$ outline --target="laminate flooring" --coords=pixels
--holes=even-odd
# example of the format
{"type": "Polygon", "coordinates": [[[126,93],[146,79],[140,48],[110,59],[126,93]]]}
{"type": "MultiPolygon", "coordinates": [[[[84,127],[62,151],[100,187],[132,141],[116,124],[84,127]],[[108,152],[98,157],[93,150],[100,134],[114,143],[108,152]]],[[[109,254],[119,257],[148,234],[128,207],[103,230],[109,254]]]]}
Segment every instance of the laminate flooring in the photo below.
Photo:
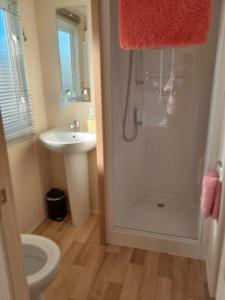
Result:
{"type": "Polygon", "coordinates": [[[100,245],[99,240],[98,219],[96,216],[92,216],[85,225],[78,227],[73,227],[69,217],[60,223],[48,220],[44,221],[37,229],[34,233],[50,238],[58,244],[61,250],[61,261],[57,274],[45,293],[46,300],[210,300],[207,289],[205,266],[204,262],[187,258],[151,251],[120,246],[108,245],[100,245]]]}

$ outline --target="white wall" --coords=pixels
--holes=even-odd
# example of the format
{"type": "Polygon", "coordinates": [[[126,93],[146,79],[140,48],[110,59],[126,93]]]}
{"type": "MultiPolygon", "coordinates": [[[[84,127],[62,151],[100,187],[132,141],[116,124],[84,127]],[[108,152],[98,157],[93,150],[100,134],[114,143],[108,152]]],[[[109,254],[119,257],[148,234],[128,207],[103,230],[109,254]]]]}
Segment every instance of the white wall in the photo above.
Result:
{"type": "MultiPolygon", "coordinates": [[[[32,231],[46,216],[45,195],[50,188],[55,187],[61,188],[67,191],[66,178],[64,164],[62,157],[56,154],[51,153],[42,146],[38,139],[38,135],[49,128],[67,124],[74,119],[80,119],[82,124],[82,129],[86,130],[86,121],[88,113],[88,108],[94,103],[78,103],[69,105],[66,109],[62,109],[58,104],[59,83],[58,54],[56,41],[55,22],[50,22],[49,17],[49,13],[54,15],[55,11],[51,7],[51,1],[37,1],[42,8],[43,17],[47,23],[46,28],[50,25],[50,35],[45,36],[47,40],[46,44],[48,47],[40,48],[36,18],[38,11],[35,6],[35,0],[19,0],[19,9],[21,17],[22,26],[27,37],[24,47],[28,76],[28,80],[32,99],[34,121],[35,127],[34,126],[35,137],[8,144],[8,151],[15,203],[16,211],[20,232],[26,233],[32,231]],[[51,43],[52,40],[56,42],[51,43]]],[[[90,177],[90,194],[92,206],[92,210],[96,212],[98,208],[97,181],[96,152],[92,151],[89,155],[90,177]]],[[[77,2],[70,1],[70,3],[65,1],[65,5],[69,5],[77,2]]]]}
{"type": "Polygon", "coordinates": [[[35,125],[34,129],[36,136],[29,139],[8,144],[8,151],[15,203],[16,210],[19,228],[21,232],[29,232],[45,218],[45,194],[51,186],[51,176],[48,151],[39,143],[38,138],[39,133],[47,129],[47,121],[45,109],[45,102],[43,90],[42,78],[39,48],[37,36],[36,19],[33,0],[19,0],[19,8],[22,25],[28,40],[24,43],[24,47],[30,91],[32,97],[33,113],[35,125]]]}
{"type": "MultiPolygon", "coordinates": [[[[35,0],[35,5],[37,18],[38,34],[40,48],[45,97],[46,103],[46,108],[48,127],[50,128],[62,126],[67,126],[75,119],[80,120],[81,124],[81,130],[87,130],[87,120],[89,108],[95,106],[95,100],[92,96],[91,102],[83,103],[73,102],[63,109],[59,104],[60,92],[61,88],[60,79],[60,70],[58,50],[56,19],[56,9],[58,8],[87,5],[88,10],[88,14],[87,18],[88,22],[88,30],[90,35],[91,18],[90,15],[90,2],[87,0],[35,0]]],[[[66,178],[63,157],[52,152],[49,152],[50,157],[52,180],[52,185],[67,190],[66,178]]],[[[90,192],[91,210],[95,212],[98,210],[97,176],[96,151],[91,151],[88,156],[89,164],[89,174],[90,192]]],[[[90,71],[92,71],[91,56],[91,51],[90,54],[90,71]]],[[[93,81],[91,75],[91,90],[93,90],[93,81]]],[[[88,37],[91,43],[91,36],[88,37]]]]}

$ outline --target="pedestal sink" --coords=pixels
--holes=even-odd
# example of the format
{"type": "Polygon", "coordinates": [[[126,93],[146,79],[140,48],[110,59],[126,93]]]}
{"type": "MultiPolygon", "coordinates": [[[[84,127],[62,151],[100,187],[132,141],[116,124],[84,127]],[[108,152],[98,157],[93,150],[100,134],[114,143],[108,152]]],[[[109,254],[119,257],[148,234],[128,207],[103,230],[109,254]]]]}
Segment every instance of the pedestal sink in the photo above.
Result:
{"type": "Polygon", "coordinates": [[[65,165],[69,198],[70,207],[73,225],[78,226],[84,224],[90,216],[89,185],[88,172],[88,163],[87,152],[95,148],[96,146],[96,134],[89,133],[85,132],[75,132],[70,129],[64,128],[57,128],[45,132],[40,135],[40,140],[48,149],[61,154],[64,156],[65,165]]]}

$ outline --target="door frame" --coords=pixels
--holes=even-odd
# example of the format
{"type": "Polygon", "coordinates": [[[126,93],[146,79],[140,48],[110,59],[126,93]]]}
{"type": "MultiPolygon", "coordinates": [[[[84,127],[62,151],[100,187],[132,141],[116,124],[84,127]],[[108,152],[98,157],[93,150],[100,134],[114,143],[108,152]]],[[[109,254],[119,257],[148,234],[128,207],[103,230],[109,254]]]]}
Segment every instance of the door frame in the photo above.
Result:
{"type": "Polygon", "coordinates": [[[93,64],[93,70],[92,68],[93,76],[93,80],[94,96],[96,108],[96,123],[97,145],[96,149],[97,157],[98,186],[99,207],[100,237],[100,242],[105,245],[106,241],[106,223],[105,192],[105,158],[104,151],[105,153],[104,136],[104,125],[105,123],[103,118],[104,114],[103,100],[102,95],[102,69],[101,56],[100,33],[100,0],[90,0],[91,8],[91,21],[92,39],[91,43],[93,64]]]}
{"type": "MultiPolygon", "coordinates": [[[[3,205],[0,220],[2,224],[5,240],[5,245],[8,258],[9,272],[11,280],[14,299],[18,299],[29,300],[29,295],[23,265],[19,234],[16,221],[16,217],[12,191],[11,180],[9,170],[9,166],[7,153],[7,149],[1,121],[0,124],[0,175],[2,172],[4,185],[6,192],[7,202],[3,205]]],[[[105,174],[107,171],[105,168],[105,157],[104,153],[106,148],[104,136],[106,131],[104,125],[109,122],[104,122],[103,113],[107,108],[104,108],[102,96],[103,91],[104,97],[107,92],[107,87],[104,87],[106,91],[102,90],[101,69],[102,71],[101,59],[101,55],[99,21],[100,16],[99,12],[100,6],[100,0],[91,0],[92,33],[93,69],[94,88],[96,103],[96,107],[97,155],[98,184],[99,198],[100,228],[100,236],[102,244],[106,242],[106,203],[105,199],[106,195],[105,184],[105,174]]],[[[212,116],[210,122],[210,126],[208,138],[206,169],[213,165],[215,161],[215,152],[218,148],[219,134],[215,136],[215,129],[222,123],[223,116],[221,114],[224,108],[223,101],[217,100],[212,108],[212,116]],[[220,117],[218,119],[218,112],[220,117]]],[[[209,224],[205,222],[202,239],[202,243],[207,241],[209,229],[209,224]]],[[[220,81],[220,70],[215,75],[215,82],[217,78],[220,81]]],[[[218,50],[217,56],[219,56],[222,60],[222,50],[218,50]]],[[[213,97],[217,98],[217,91],[215,87],[213,97]]],[[[217,61],[217,65],[221,64],[217,61]]],[[[221,41],[219,47],[221,48],[221,41]]]]}
{"type": "Polygon", "coordinates": [[[0,116],[0,186],[1,190],[4,190],[2,197],[5,202],[0,208],[0,220],[2,229],[3,241],[2,240],[5,250],[5,254],[6,260],[5,264],[8,270],[7,269],[9,280],[9,286],[11,289],[11,296],[13,300],[29,300],[29,292],[26,279],[23,263],[20,238],[19,231],[17,225],[15,209],[11,181],[7,148],[1,118],[0,116]]]}
{"type": "MultiPolygon", "coordinates": [[[[210,113],[210,119],[208,133],[206,152],[205,167],[204,173],[206,174],[210,169],[215,167],[217,160],[221,160],[225,166],[225,109],[224,101],[225,95],[224,83],[225,81],[225,0],[221,0],[222,2],[221,13],[219,25],[219,32],[217,44],[217,50],[215,67],[213,83],[212,98],[210,113]]],[[[216,292],[220,258],[222,249],[224,230],[225,213],[222,208],[220,214],[218,221],[210,220],[203,220],[202,227],[201,243],[208,245],[208,252],[206,258],[206,264],[209,292],[211,297],[215,296],[216,292]]],[[[221,208],[225,206],[225,191],[224,187],[225,183],[225,176],[223,176],[223,186],[221,208]]]]}
{"type": "MultiPolygon", "coordinates": [[[[103,89],[102,89],[104,101],[104,120],[103,121],[105,133],[104,137],[105,155],[105,159],[107,166],[105,169],[105,184],[106,188],[105,192],[106,196],[104,206],[104,214],[108,217],[105,220],[104,224],[106,232],[109,232],[113,222],[113,210],[114,208],[111,199],[113,192],[113,187],[111,186],[113,165],[111,160],[112,150],[112,138],[111,134],[112,124],[110,106],[112,103],[113,99],[110,99],[110,93],[111,85],[110,87],[111,70],[110,57],[113,50],[110,47],[109,39],[112,38],[110,28],[109,20],[110,0],[100,0],[101,10],[104,8],[104,14],[100,15],[101,21],[101,28],[105,28],[101,33],[101,42],[103,43],[102,54],[102,68],[103,76],[107,73],[107,80],[103,80],[103,89]]],[[[220,144],[220,134],[222,125],[225,121],[224,110],[225,109],[224,102],[225,91],[221,91],[219,87],[225,79],[223,75],[225,68],[225,12],[224,15],[224,21],[222,18],[219,25],[220,31],[218,39],[218,47],[216,57],[216,63],[213,81],[212,104],[211,103],[210,117],[207,141],[205,164],[205,169],[204,167],[205,174],[210,168],[214,167],[217,160],[220,144]],[[224,68],[222,68],[222,63],[224,60],[224,68]]],[[[202,220],[201,235],[199,243],[203,245],[208,245],[210,232],[211,222],[207,220],[202,220]]],[[[208,279],[210,292],[213,296],[213,292],[216,280],[208,271],[208,279]]],[[[220,0],[224,2],[221,11],[225,11],[225,0],[220,0]]],[[[218,261],[219,257],[216,258],[218,261]]],[[[107,235],[108,238],[109,233],[107,235]]]]}

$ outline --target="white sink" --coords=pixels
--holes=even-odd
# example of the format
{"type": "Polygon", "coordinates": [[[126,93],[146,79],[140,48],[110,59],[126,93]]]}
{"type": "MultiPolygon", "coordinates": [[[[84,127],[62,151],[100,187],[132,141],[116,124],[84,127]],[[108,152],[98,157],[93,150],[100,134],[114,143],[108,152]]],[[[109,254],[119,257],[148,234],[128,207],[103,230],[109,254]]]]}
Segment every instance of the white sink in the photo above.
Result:
{"type": "Polygon", "coordinates": [[[72,222],[74,226],[79,226],[85,223],[88,219],[90,215],[89,183],[89,178],[88,161],[87,152],[95,148],[96,146],[96,134],[89,133],[85,132],[75,132],[70,129],[64,128],[56,128],[40,134],[40,139],[44,146],[50,150],[59,153],[63,155],[65,164],[68,192],[69,197],[70,209],[72,218],[72,222]]]}
{"type": "Polygon", "coordinates": [[[70,130],[72,129],[62,128],[56,128],[43,133],[40,135],[40,139],[42,142],[48,149],[58,153],[64,154],[75,154],[84,152],[88,152],[96,147],[96,134],[89,133],[85,132],[75,132],[70,130]]]}

